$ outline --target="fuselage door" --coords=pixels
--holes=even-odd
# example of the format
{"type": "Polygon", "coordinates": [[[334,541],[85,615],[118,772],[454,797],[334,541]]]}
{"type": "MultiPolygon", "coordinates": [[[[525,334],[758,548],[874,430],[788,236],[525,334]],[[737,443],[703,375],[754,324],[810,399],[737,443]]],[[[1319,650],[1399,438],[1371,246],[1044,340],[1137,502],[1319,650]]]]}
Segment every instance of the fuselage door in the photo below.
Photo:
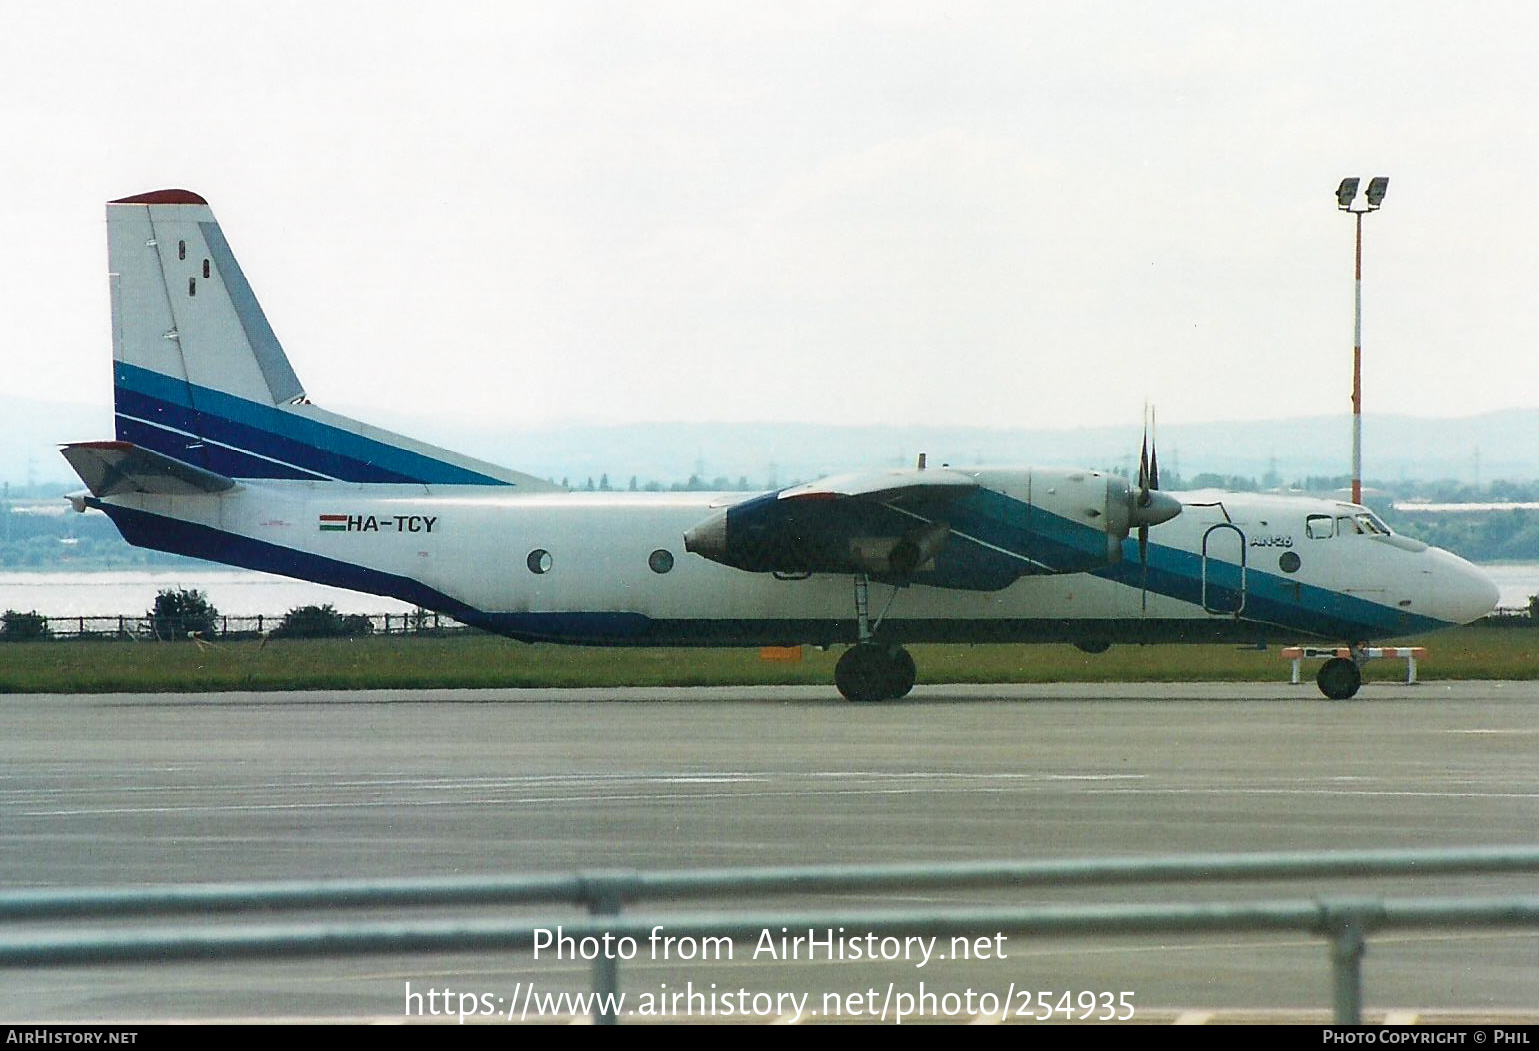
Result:
{"type": "Polygon", "coordinates": [[[1202,602],[1205,612],[1237,616],[1244,610],[1246,598],[1247,551],[1245,535],[1239,526],[1225,522],[1213,525],[1204,532],[1202,540],[1202,602]]]}

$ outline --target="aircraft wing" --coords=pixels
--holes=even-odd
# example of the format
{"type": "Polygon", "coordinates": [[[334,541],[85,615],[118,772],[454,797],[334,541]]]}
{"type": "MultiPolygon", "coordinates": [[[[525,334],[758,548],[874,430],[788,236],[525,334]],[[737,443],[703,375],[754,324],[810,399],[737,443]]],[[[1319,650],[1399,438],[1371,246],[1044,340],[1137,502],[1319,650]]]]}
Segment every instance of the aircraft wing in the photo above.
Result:
{"type": "Polygon", "coordinates": [[[232,479],[125,441],[97,441],[62,445],[62,453],[93,494],[98,497],[129,493],[169,495],[217,494],[231,490],[237,485],[232,479]]]}
{"type": "Polygon", "coordinates": [[[978,487],[979,483],[974,477],[958,471],[943,469],[907,469],[837,475],[785,489],[778,494],[778,499],[784,501],[820,500],[850,498],[886,502],[905,497],[932,499],[946,499],[978,487]]]}
{"type": "MultiPolygon", "coordinates": [[[[919,468],[838,475],[738,502],[689,529],[684,536],[686,550],[734,568],[789,577],[831,572],[861,574],[882,582],[972,590],[1000,590],[1024,575],[1076,573],[1097,570],[1119,562],[1131,529],[1157,525],[1180,513],[1181,504],[1168,494],[1133,486],[1128,480],[1101,472],[1059,468],[985,472],[919,468]]],[[[1147,551],[1141,531],[1140,551],[1147,551]]]]}

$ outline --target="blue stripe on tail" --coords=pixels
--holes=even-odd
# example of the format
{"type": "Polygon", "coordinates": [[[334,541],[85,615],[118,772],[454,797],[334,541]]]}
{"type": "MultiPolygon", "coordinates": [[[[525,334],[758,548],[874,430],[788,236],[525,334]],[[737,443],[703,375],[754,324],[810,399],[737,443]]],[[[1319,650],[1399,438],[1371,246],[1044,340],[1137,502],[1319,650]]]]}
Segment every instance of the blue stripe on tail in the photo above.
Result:
{"type": "Polygon", "coordinates": [[[315,420],[277,406],[265,405],[118,361],[114,363],[117,436],[191,464],[235,478],[332,479],[351,482],[504,485],[508,482],[315,420]]]}

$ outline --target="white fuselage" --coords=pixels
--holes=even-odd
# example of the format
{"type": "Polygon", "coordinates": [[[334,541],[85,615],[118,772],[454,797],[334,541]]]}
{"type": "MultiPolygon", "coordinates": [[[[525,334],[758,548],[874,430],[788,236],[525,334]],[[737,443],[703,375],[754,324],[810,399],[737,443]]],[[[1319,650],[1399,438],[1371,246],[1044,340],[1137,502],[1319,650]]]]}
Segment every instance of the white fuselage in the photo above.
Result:
{"type": "MultiPolygon", "coordinates": [[[[124,494],[101,502],[187,523],[228,539],[234,563],[404,598],[474,621],[477,613],[501,619],[493,628],[520,637],[614,643],[786,643],[842,641],[853,633],[851,579],[834,573],[790,580],[726,567],[683,550],[682,534],[702,519],[749,494],[661,493],[517,493],[503,487],[398,485],[252,480],[233,493],[173,497],[124,494]],[[576,626],[566,617],[616,617],[629,626],[576,626]]],[[[1124,542],[1122,563],[1105,571],[1026,576],[996,592],[963,591],[916,584],[900,589],[885,612],[894,633],[906,639],[1028,639],[1100,637],[1138,639],[1264,638],[1297,635],[1384,637],[1465,622],[1490,610],[1495,590],[1482,573],[1454,555],[1402,538],[1348,529],[1361,508],[1332,501],[1246,494],[1187,493],[1180,516],[1153,529],[1149,575],[1145,578],[1134,539],[1124,542]],[[1308,517],[1346,523],[1331,535],[1309,536],[1308,517]]],[[[873,615],[886,605],[890,588],[872,585],[873,615]]]]}

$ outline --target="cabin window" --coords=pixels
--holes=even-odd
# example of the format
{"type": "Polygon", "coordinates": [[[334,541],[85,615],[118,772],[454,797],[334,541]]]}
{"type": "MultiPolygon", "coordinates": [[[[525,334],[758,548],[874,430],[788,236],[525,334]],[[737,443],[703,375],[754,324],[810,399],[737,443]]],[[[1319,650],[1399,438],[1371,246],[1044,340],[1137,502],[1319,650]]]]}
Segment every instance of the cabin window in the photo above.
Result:
{"type": "Polygon", "coordinates": [[[179,260],[185,260],[186,256],[186,249],[185,240],[178,241],[178,256],[179,260]]]}
{"type": "Polygon", "coordinates": [[[188,296],[196,296],[196,278],[191,276],[188,280],[188,296]]]}
{"type": "Polygon", "coordinates": [[[1335,526],[1334,521],[1329,515],[1309,515],[1306,520],[1306,534],[1309,539],[1326,539],[1335,535],[1335,526]]]}
{"type": "Polygon", "coordinates": [[[552,565],[552,556],[546,549],[535,549],[529,553],[526,562],[530,572],[539,575],[547,573],[552,565]]]}
{"type": "Polygon", "coordinates": [[[202,276],[206,279],[211,276],[210,261],[209,259],[205,258],[202,263],[202,276]]]}
{"type": "Polygon", "coordinates": [[[674,556],[668,551],[664,549],[659,549],[652,552],[648,560],[649,567],[654,573],[664,574],[670,571],[674,565],[674,556]]]}
{"type": "Polygon", "coordinates": [[[1279,559],[1279,566],[1285,572],[1290,574],[1295,572],[1301,567],[1301,559],[1299,555],[1292,551],[1287,551],[1282,554],[1279,559]]]}

